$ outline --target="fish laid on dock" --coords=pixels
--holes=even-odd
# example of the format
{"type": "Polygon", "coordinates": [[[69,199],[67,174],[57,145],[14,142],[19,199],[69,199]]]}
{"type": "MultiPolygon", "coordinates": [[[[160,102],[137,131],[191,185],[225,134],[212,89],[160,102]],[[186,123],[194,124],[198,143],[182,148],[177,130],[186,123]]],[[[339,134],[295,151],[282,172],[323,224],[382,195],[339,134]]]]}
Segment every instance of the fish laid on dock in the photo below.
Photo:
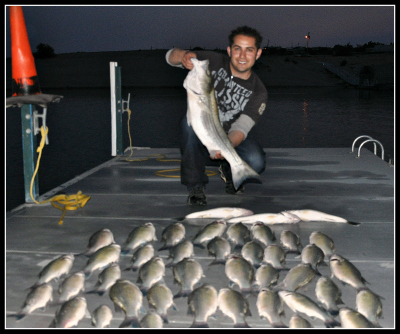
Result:
{"type": "Polygon", "coordinates": [[[234,187],[237,189],[245,182],[254,182],[261,183],[261,178],[247,163],[243,161],[232,146],[228,137],[220,123],[215,96],[213,81],[208,66],[210,61],[206,60],[201,61],[195,58],[191,58],[194,67],[188,74],[183,85],[187,92],[187,100],[188,108],[187,115],[188,125],[193,127],[194,131],[200,140],[207,148],[212,158],[215,157],[218,151],[229,163],[231,168],[234,187]]]}
{"type": "Polygon", "coordinates": [[[230,218],[246,216],[253,215],[253,211],[237,207],[220,207],[218,208],[217,208],[206,210],[191,213],[182,218],[178,218],[182,220],[187,219],[209,218],[220,219],[230,219],[230,218]]]}
{"type": "Polygon", "coordinates": [[[358,225],[361,223],[349,221],[341,217],[336,216],[322,212],[321,211],[304,209],[305,210],[290,210],[284,211],[292,214],[298,217],[301,221],[306,222],[317,221],[341,223],[346,223],[352,225],[358,225]]]}
{"type": "Polygon", "coordinates": [[[265,224],[292,224],[300,222],[300,218],[288,212],[284,212],[278,213],[266,213],[256,214],[248,216],[229,219],[227,222],[230,223],[235,223],[240,222],[244,224],[253,224],[257,222],[261,222],[265,224]]]}

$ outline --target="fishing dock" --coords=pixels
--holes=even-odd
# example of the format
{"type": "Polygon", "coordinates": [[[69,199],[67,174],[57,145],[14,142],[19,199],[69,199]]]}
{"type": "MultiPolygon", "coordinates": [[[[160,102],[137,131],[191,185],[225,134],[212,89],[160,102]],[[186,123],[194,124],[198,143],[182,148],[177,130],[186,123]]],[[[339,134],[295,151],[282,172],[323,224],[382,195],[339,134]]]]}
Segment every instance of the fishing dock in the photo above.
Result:
{"type": "MultiPolygon", "coordinates": [[[[285,210],[312,209],[342,217],[350,221],[359,222],[358,226],[328,222],[301,222],[297,224],[270,225],[279,243],[280,233],[284,230],[291,230],[299,235],[304,247],[309,243],[308,238],[313,231],[321,231],[333,239],[337,253],[348,259],[359,269],[372,291],[382,297],[384,319],[378,319],[383,328],[395,328],[394,308],[394,168],[363,146],[359,157],[350,148],[266,148],[267,167],[262,176],[263,184],[247,184],[243,195],[229,195],[225,193],[224,184],[219,175],[211,176],[206,190],[208,205],[204,207],[191,207],[186,204],[187,192],[179,177],[165,177],[179,174],[179,162],[173,160],[180,158],[179,149],[143,149],[134,151],[131,159],[149,158],[142,161],[126,161],[130,151],[41,196],[41,201],[60,193],[75,194],[80,191],[91,198],[84,207],[74,211],[67,211],[62,226],[58,224],[62,212],[48,203],[43,205],[25,204],[8,213],[6,219],[6,315],[12,315],[20,310],[30,287],[37,281],[37,275],[47,262],[62,254],[71,253],[76,254],[85,251],[90,236],[102,228],[109,228],[114,235],[115,242],[122,245],[132,229],[146,222],[153,222],[158,240],[153,242],[154,248],[166,263],[170,262],[167,251],[157,251],[162,246],[161,233],[165,227],[191,212],[220,207],[242,207],[257,213],[277,213],[285,210]],[[156,160],[157,155],[165,156],[164,161],[156,160]]],[[[199,283],[211,283],[217,290],[228,287],[229,281],[225,274],[223,265],[208,266],[213,259],[206,250],[195,247],[195,259],[202,265],[204,276],[199,283]]],[[[19,321],[12,317],[6,317],[6,328],[48,328],[59,306],[48,305],[45,310],[36,310],[19,321]]],[[[187,298],[179,298],[174,300],[178,310],[168,309],[168,324],[164,324],[164,328],[187,328],[191,326],[194,317],[187,315],[187,298]]],[[[84,293],[90,313],[101,304],[107,304],[113,311],[112,328],[117,328],[124,319],[124,314],[115,312],[113,303],[107,292],[102,296],[84,293]]],[[[256,295],[249,295],[248,299],[252,315],[245,319],[252,328],[272,328],[267,319],[260,319],[256,305],[256,295]]],[[[335,282],[342,291],[342,299],[347,307],[355,309],[357,291],[352,286],[344,286],[334,277],[335,282]]],[[[233,328],[233,321],[218,310],[214,318],[209,318],[208,323],[211,328],[233,328]]],[[[136,283],[138,272],[122,270],[130,264],[132,253],[120,257],[121,277],[136,283]]],[[[211,220],[182,221],[186,229],[186,238],[191,240],[201,227],[211,220]]],[[[172,268],[166,268],[164,281],[175,295],[181,288],[173,282],[172,268]]],[[[83,255],[75,258],[71,273],[83,270],[87,260],[83,255]]],[[[305,292],[302,287],[297,291],[315,299],[315,285],[318,278],[314,278],[305,292]]],[[[99,271],[95,271],[86,281],[85,288],[88,292],[96,283],[99,271]]],[[[286,256],[286,266],[290,268],[301,262],[293,253],[286,256]]],[[[93,328],[90,317],[85,317],[78,324],[77,328],[93,328]]],[[[285,305],[286,317],[281,318],[287,326],[293,312],[285,305]]],[[[57,301],[57,289],[63,277],[58,282],[52,281],[54,301],[57,301]]],[[[329,265],[318,268],[322,275],[330,276],[329,265]]],[[[314,327],[325,327],[320,319],[309,320],[314,327]]],[[[149,310],[148,301],[144,297],[144,307],[149,310]]],[[[210,167],[210,171],[217,171],[216,167],[210,167]]],[[[285,277],[281,273],[279,282],[285,277]]]]}

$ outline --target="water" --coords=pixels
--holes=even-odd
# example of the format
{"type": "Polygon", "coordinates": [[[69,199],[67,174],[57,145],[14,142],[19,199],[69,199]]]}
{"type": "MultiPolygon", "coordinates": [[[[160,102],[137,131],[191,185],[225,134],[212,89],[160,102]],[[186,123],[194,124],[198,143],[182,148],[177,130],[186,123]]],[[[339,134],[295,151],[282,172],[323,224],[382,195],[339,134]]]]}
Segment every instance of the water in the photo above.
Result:
{"type": "MultiPolygon", "coordinates": [[[[354,139],[361,135],[368,135],[380,141],[385,148],[385,160],[394,159],[394,91],[366,91],[347,88],[314,88],[268,88],[269,98],[267,108],[260,122],[253,131],[256,138],[264,148],[313,147],[347,147],[351,148],[354,139]]],[[[111,136],[110,93],[109,89],[56,89],[43,92],[49,94],[57,94],[65,96],[60,102],[48,106],[47,123],[49,130],[49,144],[44,147],[39,170],[39,191],[41,195],[58,186],[112,158],[111,153],[111,136]]],[[[124,100],[131,93],[130,108],[132,112],[130,124],[133,146],[160,148],[179,148],[179,121],[186,111],[186,93],[184,88],[176,89],[123,89],[124,100]]],[[[7,108],[6,113],[6,211],[24,203],[24,185],[22,152],[21,119],[19,108],[7,108]]],[[[124,113],[124,147],[130,146],[127,130],[127,113],[124,113]]],[[[372,150],[374,144],[370,143],[363,147],[372,150]]]]}

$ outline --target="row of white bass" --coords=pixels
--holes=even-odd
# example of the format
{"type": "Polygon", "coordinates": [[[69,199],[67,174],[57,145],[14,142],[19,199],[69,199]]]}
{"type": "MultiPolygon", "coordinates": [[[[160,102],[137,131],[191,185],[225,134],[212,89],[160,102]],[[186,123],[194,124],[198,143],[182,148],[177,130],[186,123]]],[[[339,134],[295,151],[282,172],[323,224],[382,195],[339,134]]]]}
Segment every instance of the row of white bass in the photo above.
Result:
{"type": "MultiPolygon", "coordinates": [[[[282,301],[297,314],[305,314],[310,317],[320,319],[329,327],[339,325],[333,318],[339,313],[342,327],[362,327],[379,326],[377,320],[382,314],[382,305],[379,297],[366,288],[366,281],[355,266],[337,253],[333,241],[323,233],[316,231],[309,236],[309,245],[303,247],[298,235],[289,230],[281,231],[279,245],[274,232],[266,224],[258,222],[249,227],[242,223],[227,224],[226,220],[216,220],[200,228],[193,238],[188,239],[185,227],[181,222],[172,223],[163,229],[160,240],[162,244],[158,252],[169,251],[169,261],[166,265],[151,243],[157,240],[155,226],[149,222],[134,228],[128,235],[122,247],[116,244],[112,232],[108,229],[102,229],[90,236],[86,252],[78,254],[65,254],[52,261],[41,270],[38,280],[32,287],[21,310],[14,315],[19,319],[39,308],[43,308],[52,300],[53,290],[50,282],[64,275],[69,274],[76,256],[85,255],[89,257],[84,268],[66,277],[60,285],[57,304],[61,304],[51,324],[54,327],[73,327],[88,314],[86,300],[81,293],[85,288],[85,280],[95,271],[100,271],[97,284],[88,293],[94,293],[100,296],[107,292],[114,305],[125,313],[125,318],[119,327],[161,327],[168,322],[167,310],[176,308],[174,299],[187,297],[189,310],[194,319],[192,327],[208,327],[207,320],[213,313],[211,305],[217,304],[222,312],[233,320],[235,327],[248,327],[244,317],[251,315],[246,295],[257,293],[257,307],[260,316],[267,318],[273,327],[285,326],[280,320],[283,308],[282,301]],[[209,265],[219,265],[231,283],[229,287],[220,288],[215,301],[215,288],[201,282],[204,276],[203,267],[194,257],[194,246],[205,248],[214,259],[209,265]],[[341,304],[339,288],[332,282],[333,277],[357,289],[357,311],[337,306],[341,304]],[[329,260],[332,277],[319,277],[316,290],[318,303],[295,291],[320,275],[318,266],[324,265],[324,258],[329,260]],[[137,272],[137,284],[122,278],[119,263],[121,250],[133,253],[130,264],[122,269],[137,272]],[[163,279],[165,272],[170,266],[175,282],[181,286],[179,292],[174,295],[163,279]],[[287,253],[300,253],[301,263],[293,268],[284,267],[287,253]],[[146,311],[142,304],[145,297],[153,310],[146,311]],[[285,272],[286,276],[278,283],[279,276],[285,272]],[[358,317],[355,324],[351,323],[353,317],[358,317]],[[139,321],[139,313],[144,315],[139,321]],[[238,285],[239,291],[232,288],[238,285]]],[[[91,315],[93,326],[100,327],[109,326],[113,315],[108,306],[101,302],[91,315]]],[[[294,326],[303,319],[298,316],[293,316],[288,326],[294,326]]]]}
{"type": "Polygon", "coordinates": [[[225,263],[225,273],[231,282],[239,287],[241,293],[245,295],[254,291],[254,286],[259,289],[257,305],[260,316],[266,317],[273,327],[287,327],[278,318],[283,312],[282,300],[293,312],[305,314],[312,318],[322,319],[327,327],[341,326],[333,317],[339,315],[342,327],[380,327],[377,318],[382,316],[382,308],[381,297],[369,290],[366,286],[366,281],[362,276],[359,270],[349,261],[337,253],[332,238],[319,231],[312,232],[309,237],[309,244],[303,248],[299,236],[294,232],[287,230],[281,232],[280,245],[276,243],[276,238],[273,232],[267,225],[260,222],[254,223],[250,229],[240,222],[228,226],[225,220],[217,220],[202,227],[193,240],[194,245],[205,246],[216,259],[210,264],[225,263]],[[316,286],[317,303],[306,296],[295,292],[298,288],[305,286],[317,276],[321,276],[317,267],[324,264],[325,257],[329,262],[331,277],[320,277],[316,286]],[[356,300],[356,310],[345,307],[337,307],[342,303],[340,290],[331,279],[335,278],[344,284],[354,287],[358,292],[356,300]],[[291,252],[300,253],[301,263],[290,269],[284,266],[286,254],[291,252]],[[289,270],[283,280],[277,286],[279,275],[284,270],[289,270]],[[231,247],[241,249],[240,253],[231,253],[231,247]],[[227,239],[222,238],[225,231],[227,239]]]}
{"type": "Polygon", "coordinates": [[[254,214],[254,212],[250,210],[237,207],[222,207],[191,213],[180,219],[182,220],[207,218],[212,219],[225,219],[229,223],[241,222],[247,224],[253,224],[258,221],[267,224],[293,224],[301,222],[311,222],[313,221],[324,222],[343,223],[358,226],[360,223],[349,221],[343,218],[315,210],[306,209],[300,210],[288,210],[277,213],[268,213],[254,214]]]}

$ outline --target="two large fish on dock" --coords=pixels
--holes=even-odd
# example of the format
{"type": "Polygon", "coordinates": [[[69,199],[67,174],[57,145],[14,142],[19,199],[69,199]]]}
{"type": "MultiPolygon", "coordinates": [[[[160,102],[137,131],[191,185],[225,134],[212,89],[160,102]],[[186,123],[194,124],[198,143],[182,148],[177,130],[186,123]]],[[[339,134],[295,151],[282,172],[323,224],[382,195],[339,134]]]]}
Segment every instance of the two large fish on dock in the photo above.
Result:
{"type": "Polygon", "coordinates": [[[178,220],[205,219],[203,218],[223,219],[230,223],[236,223],[253,224],[261,222],[265,224],[295,224],[301,222],[311,222],[315,221],[326,222],[341,223],[353,225],[360,225],[356,222],[349,221],[344,218],[325,213],[320,211],[308,209],[298,210],[288,210],[277,213],[267,213],[255,214],[250,210],[232,207],[220,207],[191,213],[178,220]]]}
{"type": "Polygon", "coordinates": [[[214,158],[218,151],[229,163],[231,168],[233,181],[236,190],[245,182],[254,182],[261,183],[261,178],[247,163],[242,160],[232,146],[230,141],[220,123],[214,89],[213,81],[208,66],[210,61],[206,60],[201,61],[195,58],[191,58],[194,67],[188,74],[183,85],[187,92],[188,107],[187,116],[188,125],[192,126],[194,131],[200,140],[207,148],[212,158],[214,158]]]}

